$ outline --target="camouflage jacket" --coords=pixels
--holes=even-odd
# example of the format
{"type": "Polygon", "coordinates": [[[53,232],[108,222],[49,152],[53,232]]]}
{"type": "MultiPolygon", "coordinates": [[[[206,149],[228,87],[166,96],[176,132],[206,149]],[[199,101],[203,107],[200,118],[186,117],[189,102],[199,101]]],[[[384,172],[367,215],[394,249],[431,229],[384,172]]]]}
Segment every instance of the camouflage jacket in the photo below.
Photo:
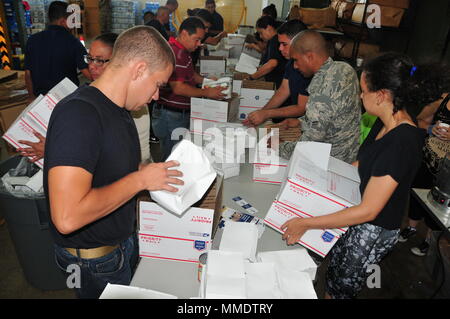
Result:
{"type": "MultiPolygon", "coordinates": [[[[299,141],[313,141],[333,144],[330,155],[346,162],[351,163],[356,160],[359,147],[361,110],[360,89],[358,78],[356,73],[352,67],[344,62],[333,61],[330,57],[314,76],[308,88],[308,91],[310,95],[306,107],[306,112],[304,116],[300,118],[302,134],[299,141]]],[[[285,142],[280,145],[280,154],[283,158],[290,159],[297,142],[285,142]]]]}

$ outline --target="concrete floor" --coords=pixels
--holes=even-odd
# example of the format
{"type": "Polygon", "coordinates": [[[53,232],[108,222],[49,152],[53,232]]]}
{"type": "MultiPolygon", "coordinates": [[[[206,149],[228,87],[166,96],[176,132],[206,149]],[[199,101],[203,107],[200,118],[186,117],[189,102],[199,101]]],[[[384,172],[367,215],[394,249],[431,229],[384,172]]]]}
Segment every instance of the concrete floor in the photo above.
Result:
{"type": "MultiPolygon", "coordinates": [[[[410,248],[420,243],[425,231],[419,228],[419,234],[406,243],[398,243],[394,250],[381,264],[381,288],[370,289],[366,288],[361,292],[358,298],[365,299],[428,299],[441,283],[433,278],[426,266],[426,261],[427,257],[417,257],[410,252],[410,248]]],[[[0,299],[7,299],[11,298],[18,299],[70,299],[75,298],[74,292],[69,289],[53,291],[43,291],[34,287],[27,282],[15,251],[13,243],[11,239],[7,223],[0,227],[0,299]]],[[[324,275],[326,271],[327,263],[327,258],[318,269],[317,280],[315,287],[318,297],[322,298],[324,294],[324,275]]],[[[157,146],[152,145],[152,153],[157,159],[158,153],[157,146]]],[[[442,293],[439,298],[449,298],[449,291],[445,297],[442,293]]],[[[2,160],[8,155],[2,152],[2,160]]],[[[3,144],[0,149],[4,149],[3,144]]]]}

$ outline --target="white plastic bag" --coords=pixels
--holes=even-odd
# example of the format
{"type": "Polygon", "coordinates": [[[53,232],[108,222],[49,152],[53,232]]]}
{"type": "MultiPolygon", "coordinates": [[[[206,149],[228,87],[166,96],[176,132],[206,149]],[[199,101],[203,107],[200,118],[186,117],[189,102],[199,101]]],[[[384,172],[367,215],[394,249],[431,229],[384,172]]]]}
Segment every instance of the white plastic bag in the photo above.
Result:
{"type": "Polygon", "coordinates": [[[176,160],[180,163],[179,167],[175,168],[183,173],[183,177],[184,185],[180,186],[176,186],[179,190],[175,193],[164,191],[151,191],[150,194],[153,200],[166,209],[173,213],[180,215],[194,204],[201,199],[215,179],[217,174],[201,147],[198,146],[187,140],[183,140],[178,143],[166,161],[176,160]]]}

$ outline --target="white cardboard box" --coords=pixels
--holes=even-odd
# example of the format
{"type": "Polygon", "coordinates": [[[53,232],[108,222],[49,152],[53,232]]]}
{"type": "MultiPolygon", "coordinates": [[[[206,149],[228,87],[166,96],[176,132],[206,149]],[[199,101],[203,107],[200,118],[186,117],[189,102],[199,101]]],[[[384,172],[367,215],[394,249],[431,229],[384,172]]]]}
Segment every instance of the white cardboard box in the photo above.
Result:
{"type": "MultiPolygon", "coordinates": [[[[330,144],[310,142],[299,142],[295,150],[288,167],[288,179],[284,182],[278,195],[265,218],[265,223],[281,233],[281,225],[290,219],[297,217],[306,218],[328,215],[359,203],[358,199],[359,189],[359,180],[357,168],[336,159],[330,159],[329,153],[331,148],[330,144]]],[[[308,230],[298,243],[324,257],[334,245],[341,235],[345,233],[348,228],[308,230]]]]}
{"type": "Polygon", "coordinates": [[[198,262],[199,255],[209,250],[211,245],[211,236],[213,221],[214,210],[210,209],[194,208],[190,208],[181,218],[172,214],[157,204],[152,202],[140,202],[140,219],[139,246],[140,256],[153,258],[191,262],[198,262]]]}
{"type": "Polygon", "coordinates": [[[146,201],[140,200],[138,205],[139,215],[139,253],[141,257],[171,260],[186,262],[197,263],[200,255],[209,250],[211,246],[211,242],[220,219],[222,203],[222,189],[223,179],[218,177],[202,200],[189,209],[181,216],[174,215],[155,203],[148,200],[146,201]]]}
{"type": "Polygon", "coordinates": [[[234,96],[231,99],[222,101],[216,100],[197,98],[191,98],[191,119],[190,132],[198,134],[203,134],[208,129],[215,126],[215,123],[223,123],[236,121],[239,110],[239,105],[240,101],[238,97],[234,96]]]}
{"type": "Polygon", "coordinates": [[[250,55],[246,53],[241,53],[239,57],[239,60],[235,68],[236,71],[239,72],[250,74],[252,74],[256,72],[258,67],[260,63],[260,59],[257,58],[250,55]]]}
{"type": "Polygon", "coordinates": [[[214,56],[211,56],[207,57],[200,57],[200,74],[204,76],[219,76],[225,73],[226,69],[226,60],[224,57],[214,56]]]}
{"type": "Polygon", "coordinates": [[[250,149],[249,156],[250,160],[253,165],[253,181],[258,183],[271,184],[281,184],[285,181],[287,177],[287,173],[288,161],[278,156],[275,151],[269,148],[263,149],[257,147],[253,149],[250,149]]]}
{"type": "Polygon", "coordinates": [[[275,92],[275,88],[273,83],[269,82],[261,81],[249,81],[245,80],[242,82],[241,93],[241,98],[239,110],[239,120],[245,120],[250,113],[254,111],[259,110],[266,105],[273,96],[275,92]]]}

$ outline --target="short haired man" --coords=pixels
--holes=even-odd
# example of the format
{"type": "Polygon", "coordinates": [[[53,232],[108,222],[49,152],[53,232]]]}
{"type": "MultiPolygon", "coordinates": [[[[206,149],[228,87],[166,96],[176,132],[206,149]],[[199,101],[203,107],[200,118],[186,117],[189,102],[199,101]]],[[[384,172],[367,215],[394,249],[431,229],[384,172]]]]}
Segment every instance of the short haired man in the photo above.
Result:
{"type": "Polygon", "coordinates": [[[137,243],[135,231],[136,219],[136,195],[143,190],[155,190],[178,191],[172,184],[181,185],[181,172],[173,169],[178,163],[172,162],[144,165],[139,165],[140,156],[138,132],[129,112],[140,108],[152,99],[157,99],[159,89],[168,79],[174,67],[174,55],[168,44],[155,29],[145,26],[138,26],[121,33],[115,44],[112,58],[102,74],[89,86],[82,86],[59,103],[52,113],[47,134],[44,170],[44,187],[51,214],[51,229],[55,243],[55,253],[57,262],[64,271],[70,265],[80,265],[81,286],[76,289],[79,298],[98,298],[108,283],[129,285],[137,258],[137,243]]]}
{"type": "MultiPolygon", "coordinates": [[[[306,29],[293,38],[289,54],[294,61],[294,67],[300,71],[304,77],[313,77],[308,88],[309,97],[306,106],[306,114],[294,122],[301,127],[302,133],[299,141],[312,141],[332,144],[331,156],[352,164],[356,159],[359,146],[361,107],[360,90],[358,78],[354,69],[345,62],[333,61],[329,54],[327,43],[320,33],[306,29]]],[[[285,142],[280,145],[280,155],[286,159],[290,158],[297,142],[285,142]]]]}
{"type": "Polygon", "coordinates": [[[219,34],[224,31],[224,22],[223,18],[216,10],[216,4],[215,0],[206,0],[205,3],[205,9],[206,9],[211,13],[213,20],[212,26],[211,27],[209,31],[212,35],[216,35],[219,34]]]}
{"type": "Polygon", "coordinates": [[[170,22],[170,12],[169,8],[162,6],[164,7],[159,7],[157,11],[156,18],[152,20],[145,24],[152,27],[154,27],[167,41],[169,40],[169,36],[164,26],[165,25],[170,22]]]}
{"type": "Polygon", "coordinates": [[[175,32],[170,31],[174,29],[173,24],[174,17],[174,13],[178,8],[179,5],[177,0],[167,0],[166,4],[164,5],[169,9],[170,13],[170,18],[171,20],[167,23],[164,26],[170,37],[171,36],[175,36],[175,32]]]}
{"type": "Polygon", "coordinates": [[[196,17],[189,17],[180,24],[179,33],[177,38],[170,37],[169,42],[175,54],[176,60],[176,66],[174,71],[169,80],[169,88],[166,90],[162,90],[157,105],[153,107],[152,116],[152,125],[155,135],[159,138],[160,142],[163,162],[168,157],[177,141],[172,139],[172,132],[178,128],[184,128],[188,129],[190,125],[190,97],[203,97],[213,99],[220,99],[224,97],[223,88],[207,88],[203,89],[195,87],[203,82],[204,78],[195,71],[191,55],[201,44],[201,42],[205,35],[205,27],[202,21],[196,17]]]}
{"type": "Polygon", "coordinates": [[[285,68],[284,78],[280,87],[266,105],[260,110],[255,111],[249,114],[248,118],[244,122],[245,125],[257,126],[269,119],[274,118],[280,118],[297,117],[302,116],[305,112],[306,103],[309,95],[307,91],[311,78],[305,78],[299,71],[294,68],[294,62],[290,57],[291,40],[299,33],[307,28],[300,20],[293,20],[285,23],[279,27],[277,31],[278,35],[278,40],[280,44],[279,49],[284,58],[289,60],[285,68]],[[289,98],[289,106],[281,107],[289,98]]]}
{"type": "Polygon", "coordinates": [[[92,80],[88,70],[88,66],[83,57],[88,53],[80,41],[68,31],[67,18],[71,14],[67,12],[68,3],[60,1],[55,1],[50,4],[48,13],[49,25],[46,30],[35,34],[30,37],[27,42],[25,52],[25,78],[28,92],[31,99],[36,98],[40,93],[44,95],[53,87],[66,77],[78,86],[79,82],[77,72],[78,68],[88,80],[92,80]]]}

